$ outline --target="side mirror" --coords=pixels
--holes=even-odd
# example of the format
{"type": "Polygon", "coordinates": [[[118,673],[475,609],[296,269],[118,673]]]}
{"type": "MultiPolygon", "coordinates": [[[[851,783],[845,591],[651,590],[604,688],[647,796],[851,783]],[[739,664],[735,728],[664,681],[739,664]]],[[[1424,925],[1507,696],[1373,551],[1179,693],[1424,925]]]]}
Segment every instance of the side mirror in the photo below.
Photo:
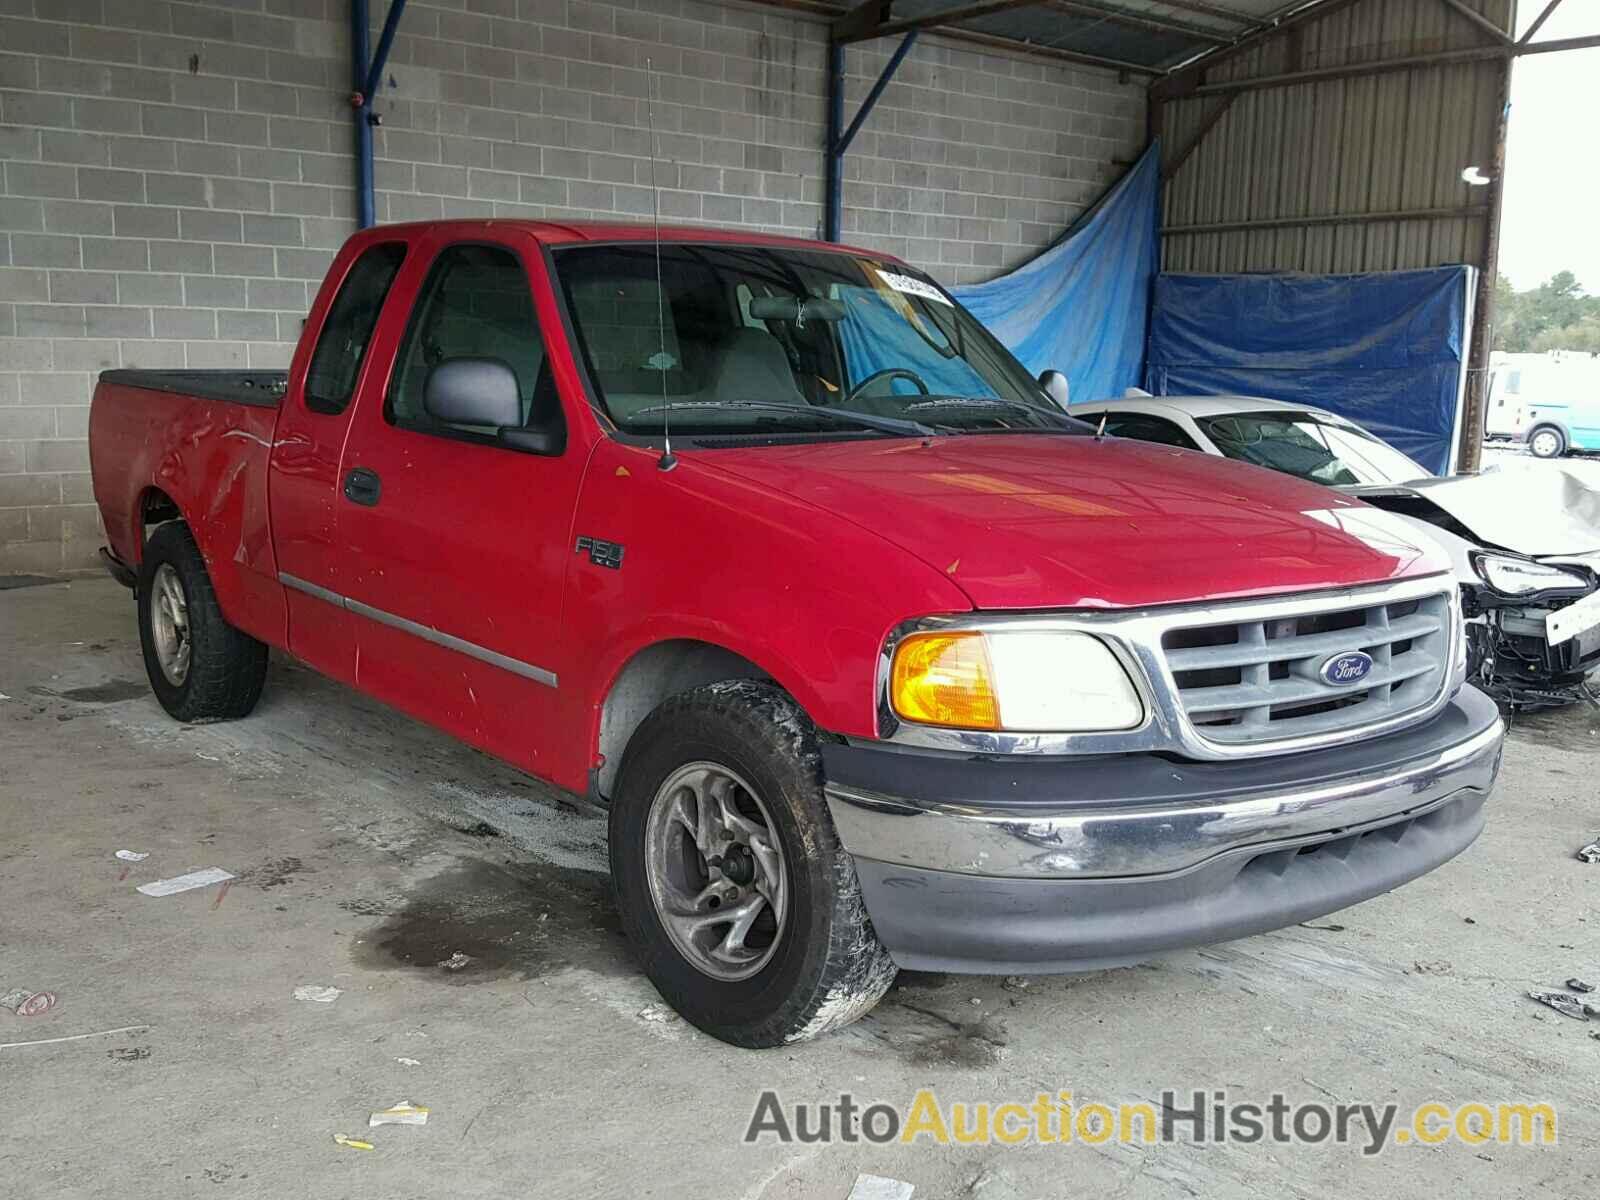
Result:
{"type": "Polygon", "coordinates": [[[516,375],[506,363],[498,359],[479,357],[458,357],[439,363],[430,370],[425,382],[423,399],[426,412],[435,420],[449,424],[487,427],[493,429],[522,425],[522,409],[520,389],[516,375]]]}
{"type": "Polygon", "coordinates": [[[1069,382],[1066,374],[1054,369],[1047,369],[1039,375],[1039,383],[1048,396],[1064,411],[1069,407],[1069,382]]]}
{"type": "Polygon", "coordinates": [[[497,440],[502,446],[534,454],[552,456],[561,454],[565,445],[564,429],[551,430],[514,427],[503,427],[498,431],[497,440]]]}

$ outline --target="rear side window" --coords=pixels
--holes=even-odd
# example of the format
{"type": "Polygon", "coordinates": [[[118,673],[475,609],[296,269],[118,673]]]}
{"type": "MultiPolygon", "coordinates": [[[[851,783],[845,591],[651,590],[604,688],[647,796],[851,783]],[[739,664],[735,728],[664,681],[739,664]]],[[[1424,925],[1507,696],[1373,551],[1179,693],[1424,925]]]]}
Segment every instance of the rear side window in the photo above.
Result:
{"type": "Polygon", "coordinates": [[[518,256],[500,246],[463,244],[445,248],[435,261],[424,284],[399,353],[387,401],[386,416],[394,425],[419,431],[475,439],[492,439],[497,430],[442,422],[429,415],[424,402],[428,376],[439,364],[458,359],[490,359],[506,365],[516,377],[521,405],[520,428],[552,431],[562,426],[559,396],[540,330],[526,273],[518,256]]]}
{"type": "Polygon", "coordinates": [[[1145,414],[1113,414],[1106,417],[1106,431],[1114,436],[1145,441],[1194,450],[1199,448],[1190,437],[1174,422],[1145,414]]]}
{"type": "Polygon", "coordinates": [[[407,249],[403,243],[383,243],[366,249],[349,270],[331,306],[308,368],[305,387],[305,405],[314,412],[332,415],[341,414],[349,404],[377,319],[407,249]]]}

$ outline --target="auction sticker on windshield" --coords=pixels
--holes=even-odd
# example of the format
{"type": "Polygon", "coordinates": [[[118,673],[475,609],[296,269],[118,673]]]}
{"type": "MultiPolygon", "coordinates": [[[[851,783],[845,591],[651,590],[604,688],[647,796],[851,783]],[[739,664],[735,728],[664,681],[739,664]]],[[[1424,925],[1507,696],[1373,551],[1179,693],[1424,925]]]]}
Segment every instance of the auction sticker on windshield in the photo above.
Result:
{"type": "Polygon", "coordinates": [[[887,285],[898,292],[937,302],[949,306],[952,302],[931,284],[907,275],[891,272],[876,268],[876,272],[887,285]]]}

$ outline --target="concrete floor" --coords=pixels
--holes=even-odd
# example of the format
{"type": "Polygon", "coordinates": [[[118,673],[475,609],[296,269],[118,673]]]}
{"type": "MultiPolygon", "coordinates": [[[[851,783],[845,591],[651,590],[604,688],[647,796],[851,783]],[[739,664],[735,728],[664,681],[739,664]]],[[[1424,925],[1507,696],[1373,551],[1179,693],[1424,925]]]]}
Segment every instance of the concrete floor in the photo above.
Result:
{"type": "Polygon", "coordinates": [[[0,1051],[0,1190],[9,1196],[300,1195],[351,1197],[561,1196],[844,1198],[858,1170],[909,1180],[920,1198],[1060,1196],[1585,1195],[1600,1177],[1600,1024],[1566,1019],[1523,996],[1576,975],[1600,982],[1600,867],[1577,863],[1573,850],[1600,832],[1597,713],[1575,709],[1518,724],[1487,832],[1469,852],[1426,879],[1325,921],[1117,971],[1004,986],[1001,980],[905,975],[876,1013],[843,1033],[783,1051],[747,1053],[636,1014],[655,999],[616,931],[601,866],[604,821],[486,758],[280,659],[256,715],[238,724],[180,728],[161,712],[144,683],[129,593],[105,579],[0,590],[0,982],[59,993],[55,1011],[25,1020],[0,1010],[0,1043],[143,1025],[141,1032],[0,1051]],[[788,1103],[854,1094],[904,1104],[925,1083],[949,1098],[1008,1099],[1069,1088],[1080,1101],[1153,1100],[1164,1087],[1377,1102],[1548,1100],[1560,1111],[1561,1144],[1552,1148],[1395,1147],[1372,1161],[1345,1147],[1197,1146],[974,1148],[740,1145],[759,1091],[775,1087],[788,1103]],[[334,1133],[364,1134],[367,1113],[406,1098],[433,1109],[426,1127],[372,1130],[372,1153],[336,1146],[334,1133]],[[146,898],[134,885],[213,865],[240,876],[228,889],[146,898]],[[345,989],[331,1006],[291,999],[301,983],[345,989]],[[459,949],[474,961],[454,975],[433,965],[459,949]],[[116,849],[149,853],[123,876],[116,849]]]}

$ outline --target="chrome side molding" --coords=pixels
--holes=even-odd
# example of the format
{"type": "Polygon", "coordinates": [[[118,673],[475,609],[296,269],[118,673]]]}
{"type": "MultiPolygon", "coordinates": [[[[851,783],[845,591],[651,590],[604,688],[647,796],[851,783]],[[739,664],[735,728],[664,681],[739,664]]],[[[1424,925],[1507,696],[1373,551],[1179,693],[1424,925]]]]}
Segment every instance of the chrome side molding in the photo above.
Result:
{"type": "Polygon", "coordinates": [[[280,572],[278,578],[283,585],[374,621],[552,688],[558,687],[558,676],[547,669],[500,653],[477,644],[342,595],[287,573],[280,572]]]}

